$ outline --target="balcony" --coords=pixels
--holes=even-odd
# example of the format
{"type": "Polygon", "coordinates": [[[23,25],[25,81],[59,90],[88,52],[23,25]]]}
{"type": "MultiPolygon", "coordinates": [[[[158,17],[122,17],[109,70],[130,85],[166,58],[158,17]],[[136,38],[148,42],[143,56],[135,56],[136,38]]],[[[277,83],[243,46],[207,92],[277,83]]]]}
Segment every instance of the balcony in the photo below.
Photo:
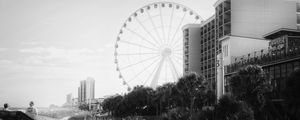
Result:
{"type": "MultiPolygon", "coordinates": [[[[300,59],[300,46],[298,46],[293,48],[292,48],[287,51],[276,52],[276,53],[269,52],[262,54],[258,56],[251,57],[251,54],[248,54],[248,57],[242,57],[238,59],[234,58],[235,60],[235,62],[231,64],[224,67],[224,71],[225,75],[231,74],[235,72],[240,68],[251,64],[257,64],[263,66],[272,65],[270,64],[275,64],[288,61],[288,60],[299,59],[300,59]]],[[[263,53],[263,51],[261,52],[263,53]]]]}
{"type": "Polygon", "coordinates": [[[231,12],[226,12],[224,15],[224,24],[231,22],[231,12]]]}
{"type": "Polygon", "coordinates": [[[222,10],[223,6],[223,4],[221,4],[217,7],[217,11],[219,15],[222,14],[223,10],[222,12],[223,8],[222,10]]]}
{"type": "Polygon", "coordinates": [[[227,11],[231,10],[231,2],[230,1],[226,1],[225,0],[224,5],[223,9],[224,7],[224,12],[228,12],[227,11]]]}

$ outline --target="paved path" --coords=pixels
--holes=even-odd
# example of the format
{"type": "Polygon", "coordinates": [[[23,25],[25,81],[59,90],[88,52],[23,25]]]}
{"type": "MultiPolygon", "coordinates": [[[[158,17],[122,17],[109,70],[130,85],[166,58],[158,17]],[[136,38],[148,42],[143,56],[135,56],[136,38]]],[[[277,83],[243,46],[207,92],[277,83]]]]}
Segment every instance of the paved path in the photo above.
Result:
{"type": "Polygon", "coordinates": [[[63,119],[57,119],[44,116],[38,116],[38,119],[36,120],[67,120],[71,117],[70,116],[62,118],[63,119]]]}
{"type": "Polygon", "coordinates": [[[59,120],[67,120],[71,117],[69,116],[67,117],[65,117],[59,120]]]}
{"type": "Polygon", "coordinates": [[[37,120],[59,120],[57,119],[44,116],[39,116],[38,115],[37,120]]]}

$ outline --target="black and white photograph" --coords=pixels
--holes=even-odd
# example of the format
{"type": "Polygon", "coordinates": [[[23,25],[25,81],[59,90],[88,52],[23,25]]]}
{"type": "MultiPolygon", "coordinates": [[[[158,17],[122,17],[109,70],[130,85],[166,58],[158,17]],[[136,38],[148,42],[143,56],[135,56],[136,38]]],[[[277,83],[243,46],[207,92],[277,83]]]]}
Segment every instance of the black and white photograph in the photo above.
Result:
{"type": "Polygon", "coordinates": [[[0,120],[300,120],[300,0],[0,0],[0,120]]]}

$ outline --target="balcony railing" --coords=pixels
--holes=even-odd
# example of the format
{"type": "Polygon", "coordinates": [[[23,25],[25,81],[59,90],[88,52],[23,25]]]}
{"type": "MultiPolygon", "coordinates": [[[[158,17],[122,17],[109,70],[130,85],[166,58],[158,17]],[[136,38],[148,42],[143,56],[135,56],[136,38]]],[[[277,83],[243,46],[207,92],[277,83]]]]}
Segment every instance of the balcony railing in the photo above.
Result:
{"type": "Polygon", "coordinates": [[[239,57],[240,60],[238,60],[235,62],[231,64],[224,67],[224,73],[226,74],[230,74],[235,72],[240,68],[247,65],[253,64],[262,65],[260,66],[265,66],[269,64],[274,64],[282,62],[293,59],[300,58],[300,45],[299,47],[295,47],[288,50],[289,51],[273,52],[263,53],[263,51],[260,51],[264,54],[261,54],[258,56],[249,57],[253,54],[248,54],[248,57],[239,57]]]}

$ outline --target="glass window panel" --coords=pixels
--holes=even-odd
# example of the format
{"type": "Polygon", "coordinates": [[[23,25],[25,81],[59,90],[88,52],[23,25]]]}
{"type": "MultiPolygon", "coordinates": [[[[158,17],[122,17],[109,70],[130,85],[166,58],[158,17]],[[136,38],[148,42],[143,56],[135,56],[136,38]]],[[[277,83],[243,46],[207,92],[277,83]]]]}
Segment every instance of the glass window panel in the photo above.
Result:
{"type": "Polygon", "coordinates": [[[300,12],[300,3],[297,3],[297,12],[300,12]]]}
{"type": "Polygon", "coordinates": [[[287,74],[289,75],[293,70],[293,64],[292,63],[288,63],[287,66],[287,74]]]}
{"type": "Polygon", "coordinates": [[[297,14],[297,24],[300,24],[300,14],[297,14]]]}
{"type": "Polygon", "coordinates": [[[272,78],[274,78],[274,67],[270,67],[270,71],[269,71],[271,79],[272,78]]]}
{"type": "Polygon", "coordinates": [[[286,64],[281,64],[281,76],[283,79],[287,76],[286,73],[287,75],[286,68],[286,64]]]}
{"type": "Polygon", "coordinates": [[[299,61],[295,61],[294,64],[294,68],[300,67],[299,66],[299,61]]]}
{"type": "Polygon", "coordinates": [[[280,65],[277,65],[275,68],[275,77],[276,79],[280,78],[280,65]]]}

